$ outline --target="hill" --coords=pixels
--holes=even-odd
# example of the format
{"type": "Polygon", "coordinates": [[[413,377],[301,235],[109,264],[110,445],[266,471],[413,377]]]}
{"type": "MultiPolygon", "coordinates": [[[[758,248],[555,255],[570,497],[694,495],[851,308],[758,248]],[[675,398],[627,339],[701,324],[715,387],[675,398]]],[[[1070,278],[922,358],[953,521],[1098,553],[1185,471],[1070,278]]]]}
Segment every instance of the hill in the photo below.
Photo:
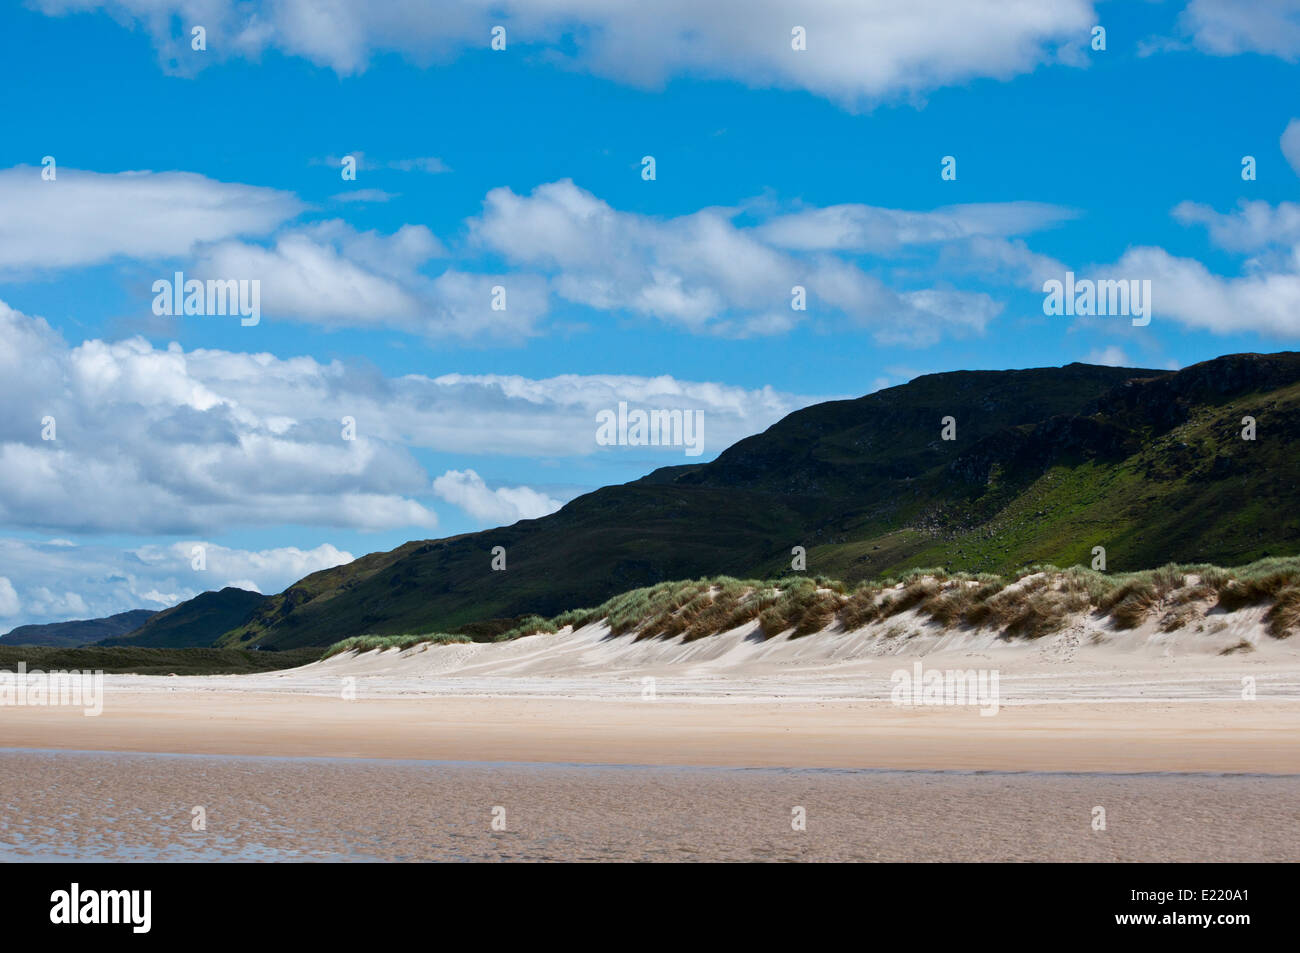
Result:
{"type": "Polygon", "coordinates": [[[106,638],[125,635],[138,628],[156,613],[152,610],[136,609],[99,619],[70,621],[56,623],[24,625],[15,628],[0,638],[3,645],[18,645],[64,647],[73,647],[93,643],[106,638]]]}
{"type": "Polygon", "coordinates": [[[154,615],[139,628],[125,636],[101,640],[98,645],[167,648],[202,647],[210,646],[220,634],[243,624],[267,598],[262,594],[232,587],[227,587],[219,591],[206,592],[154,615]]]}
{"type": "Polygon", "coordinates": [[[221,645],[324,645],[353,635],[449,631],[482,618],[555,613],[660,581],[718,574],[773,577],[789,572],[792,546],[807,549],[807,571],[853,581],[924,565],[975,572],[1007,572],[1027,563],[1090,564],[1095,546],[1104,546],[1110,569],[1142,569],[1170,562],[1238,564],[1300,548],[1300,518],[1294,505],[1300,485],[1300,463],[1292,450],[1300,436],[1300,353],[1226,355],[1176,372],[1091,366],[934,374],[857,399],[810,406],[728,449],[711,463],[664,468],[634,482],[585,494],[548,517],[443,540],[420,541],[307,577],[261,605],[247,622],[222,637],[221,645]],[[491,549],[507,550],[507,571],[491,571],[491,549]],[[1241,440],[1242,417],[1257,419],[1257,440],[1241,440]],[[956,439],[942,440],[941,419],[952,416],[956,439]]]}

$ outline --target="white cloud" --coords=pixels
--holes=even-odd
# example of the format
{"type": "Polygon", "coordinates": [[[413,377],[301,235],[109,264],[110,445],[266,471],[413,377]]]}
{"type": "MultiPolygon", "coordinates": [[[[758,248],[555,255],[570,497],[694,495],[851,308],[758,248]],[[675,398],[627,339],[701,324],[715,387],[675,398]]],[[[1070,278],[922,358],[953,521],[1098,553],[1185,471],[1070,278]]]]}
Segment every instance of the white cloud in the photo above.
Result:
{"type": "MultiPolygon", "coordinates": [[[[91,611],[80,593],[73,591],[55,591],[43,585],[37,585],[24,590],[26,600],[23,613],[25,617],[33,619],[51,619],[62,620],[85,619],[91,617],[91,611]]],[[[59,584],[70,584],[72,580],[61,580],[59,584]]]]}
{"type": "Polygon", "coordinates": [[[1115,345],[1111,345],[1104,348],[1093,349],[1089,354],[1086,363],[1106,366],[1119,367],[1133,366],[1123,349],[1115,345]]]}
{"type": "MultiPolygon", "coordinates": [[[[893,290],[880,279],[845,259],[817,251],[867,240],[859,234],[846,235],[817,220],[818,211],[787,217],[767,226],[743,228],[734,223],[735,210],[709,208],[668,220],[619,211],[567,179],[541,185],[524,197],[502,187],[488,192],[482,216],[469,222],[472,240],[505,256],[512,264],[549,273],[554,291],[567,300],[601,310],[623,310],[657,319],[692,332],[736,336],[786,332],[807,315],[847,318],[851,323],[870,329],[880,342],[916,345],[931,343],[947,333],[979,333],[1002,307],[984,294],[948,289],[893,290]],[[807,288],[808,311],[791,309],[793,287],[807,288]],[[771,241],[774,234],[779,242],[815,249],[812,255],[796,256],[771,241]]],[[[872,209],[881,226],[870,241],[895,247],[909,240],[916,221],[926,215],[872,209]]],[[[1016,214],[981,205],[967,217],[990,231],[1005,231],[1016,214]]],[[[1021,215],[1041,222],[1041,206],[1021,215]]],[[[927,241],[940,241],[931,227],[927,241]]]]}
{"type": "Polygon", "coordinates": [[[1019,236],[1060,225],[1079,216],[1076,210],[1038,202],[1015,202],[957,205],[924,212],[859,205],[842,205],[804,210],[770,219],[754,231],[776,246],[792,250],[851,252],[890,256],[927,246],[939,246],[940,271],[979,275],[984,279],[1038,289],[1046,278],[1062,274],[1066,268],[1054,259],[1031,251],[1019,236]]]}
{"type": "MultiPolygon", "coordinates": [[[[596,414],[625,400],[648,406],[703,410],[719,448],[764,429],[793,410],[824,398],[701,382],[617,375],[568,375],[538,380],[512,376],[464,375],[382,377],[372,367],[251,353],[154,347],[142,339],[69,345],[41,319],[23,315],[0,303],[0,467],[0,525],[81,533],[112,532],[191,534],[238,526],[292,523],[373,530],[435,527],[430,476],[411,451],[566,459],[612,451],[595,445],[596,414]],[[56,440],[41,440],[41,420],[54,417],[56,440]],[[342,418],[355,418],[356,440],[342,439],[342,418]]],[[[236,566],[225,573],[230,578],[259,578],[236,566]]]]}
{"type": "Polygon", "coordinates": [[[602,410],[615,410],[621,400],[632,406],[703,411],[709,419],[710,439],[719,449],[762,430],[794,410],[835,396],[812,397],[781,392],[769,387],[750,389],[717,383],[682,381],[666,374],[654,378],[628,375],[564,375],[540,380],[511,375],[473,375],[451,374],[432,379],[409,376],[398,381],[392,398],[403,410],[390,416],[390,424],[406,429],[412,441],[460,452],[526,456],[539,458],[572,457],[610,451],[595,444],[596,416],[602,410]]]}
{"type": "Polygon", "coordinates": [[[268,593],[277,592],[310,573],[351,562],[354,556],[327,543],[308,550],[286,547],[256,551],[230,548],[201,540],[123,549],[89,543],[72,550],[47,543],[0,537],[0,563],[8,567],[9,580],[0,580],[0,616],[6,616],[7,628],[24,624],[97,618],[136,608],[164,609],[205,591],[232,586],[268,593]],[[202,544],[206,550],[207,570],[195,571],[192,567],[192,547],[202,544]],[[13,611],[6,613],[6,585],[11,581],[8,592],[14,598],[13,611]]]}
{"type": "Polygon", "coordinates": [[[21,606],[18,596],[9,578],[0,576],[0,617],[11,617],[17,615],[20,610],[21,606]]]}
{"type": "Polygon", "coordinates": [[[1277,244],[1293,245],[1300,244],[1300,204],[1283,202],[1274,207],[1267,202],[1241,200],[1236,211],[1229,213],[1219,213],[1202,204],[1184,201],[1173,209],[1173,217],[1183,225],[1202,225],[1206,227],[1213,242],[1220,247],[1231,251],[1244,252],[1256,251],[1277,244]]]}
{"type": "MultiPolygon", "coordinates": [[[[328,422],[306,408],[302,419],[286,419],[284,409],[267,404],[259,412],[221,393],[192,375],[188,356],[177,346],[159,350],[139,339],[110,344],[95,339],[70,348],[43,321],[25,316],[0,303],[0,371],[0,401],[8,410],[0,421],[0,521],[6,525],[92,531],[177,533],[230,524],[285,522],[377,529],[436,525],[435,514],[410,497],[424,488],[427,476],[405,448],[370,437],[364,431],[353,441],[342,440],[338,418],[328,422]],[[53,417],[55,440],[41,439],[42,419],[53,417]]],[[[247,384],[254,388],[266,371],[251,357],[247,384]]]]}
{"type": "Polygon", "coordinates": [[[1086,0],[806,0],[795,8],[779,0],[661,0],[655,4],[611,3],[600,0],[473,0],[433,6],[408,2],[339,3],[328,0],[235,3],[230,0],[37,0],[40,8],[53,15],[101,7],[123,20],[144,23],[170,68],[187,73],[224,54],[256,58],[268,48],[301,57],[345,75],[363,71],[374,53],[395,51],[422,65],[487,47],[492,25],[505,24],[510,44],[548,45],[545,56],[563,65],[642,86],[656,86],[675,76],[690,75],[738,80],[752,86],[803,89],[852,106],[900,95],[915,94],[981,77],[1007,79],[1053,61],[1077,62],[1098,15],[1086,0]],[[209,47],[199,60],[173,29],[173,22],[205,24],[209,47]],[[792,50],[792,29],[806,29],[807,50],[792,50]]]}
{"type": "Polygon", "coordinates": [[[294,195],[272,189],[220,182],[189,172],[133,172],[103,174],[59,168],[55,181],[42,181],[40,169],[21,166],[0,171],[0,270],[17,272],[99,264],[120,257],[151,259],[188,255],[201,243],[268,233],[300,212],[302,205],[294,195]]]}
{"type": "Polygon", "coordinates": [[[206,576],[192,583],[204,589],[231,586],[257,591],[275,592],[309,574],[353,561],[353,554],[326,543],[309,550],[293,547],[283,547],[259,551],[232,548],[197,539],[161,545],[152,544],[139,547],[130,552],[145,566],[170,572],[185,571],[196,572],[192,567],[196,547],[202,547],[206,576]]]}
{"type": "Polygon", "coordinates": [[[808,251],[847,251],[893,253],[908,245],[939,244],[981,236],[1006,237],[1025,234],[1062,223],[1077,216],[1075,211],[1043,203],[1019,201],[1015,202],[957,205],[921,212],[852,204],[809,209],[775,217],[756,229],[759,235],[776,247],[808,251]]]}
{"type": "MultiPolygon", "coordinates": [[[[525,196],[502,187],[488,191],[482,213],[466,222],[471,241],[455,255],[424,225],[406,224],[389,233],[357,230],[340,219],[282,227],[302,207],[294,196],[273,190],[219,183],[187,173],[102,175],[69,172],[54,183],[41,182],[35,170],[0,171],[0,200],[8,190],[22,195],[18,213],[0,224],[0,270],[84,266],[112,258],[174,259],[190,278],[257,281],[261,320],[300,322],[327,328],[392,329],[434,340],[516,345],[544,332],[554,297],[597,310],[654,318],[692,333],[737,337],[784,334],[805,320],[840,320],[867,329],[882,343],[921,346],[951,335],[980,334],[1002,306],[982,292],[943,287],[896,289],[851,257],[865,254],[898,255],[919,248],[937,249],[944,270],[1020,284],[1055,264],[1010,236],[1053,226],[1075,213],[1035,201],[964,205],[919,212],[854,205],[802,209],[754,224],[738,224],[741,209],[707,208],[667,220],[618,210],[568,180],[542,184],[525,196]],[[505,257],[507,271],[474,271],[485,253],[505,257]],[[791,308],[794,287],[806,288],[807,310],[791,308]],[[238,236],[249,232],[270,233],[254,242],[238,236]]],[[[388,194],[364,190],[337,196],[375,199],[388,194]]]]}
{"type": "Polygon", "coordinates": [[[1223,334],[1255,332],[1274,337],[1293,337],[1300,333],[1300,205],[1284,202],[1274,206],[1266,202],[1241,200],[1235,210],[1224,214],[1198,203],[1184,202],[1173,208],[1173,218],[1185,225],[1205,226],[1214,245],[1231,252],[1246,255],[1239,276],[1216,275],[1198,260],[1178,257],[1159,247],[1130,248],[1115,267],[1116,272],[1135,278],[1151,279],[1155,321],[1167,316],[1187,326],[1223,334]]]}
{"type": "Polygon", "coordinates": [[[977,236],[940,249],[939,265],[951,273],[960,272],[979,276],[984,281],[1005,283],[1030,289],[1037,292],[1041,291],[1043,282],[1051,278],[1061,279],[1068,267],[1054,258],[1032,251],[1023,240],[984,236],[977,236]]]}
{"type": "Polygon", "coordinates": [[[1280,146],[1286,160],[1296,174],[1300,176],[1300,119],[1291,119],[1280,138],[1280,146]]]}
{"type": "Polygon", "coordinates": [[[1255,332],[1278,337],[1300,336],[1300,258],[1293,251],[1287,270],[1256,272],[1233,278],[1212,274],[1200,261],[1172,256],[1162,248],[1140,247],[1129,250],[1115,267],[1116,274],[1152,280],[1153,322],[1169,317],[1186,326],[1220,333],[1255,332]]]}
{"type": "Polygon", "coordinates": [[[549,308],[545,280],[530,274],[493,275],[448,268],[435,278],[426,277],[420,269],[428,262],[447,253],[441,242],[424,226],[406,224],[389,236],[374,231],[359,233],[342,221],[332,220],[279,235],[272,248],[231,241],[205,248],[193,271],[207,277],[259,279],[262,311],[271,320],[285,318],[330,327],[391,327],[421,336],[516,342],[538,333],[537,323],[549,308]],[[504,288],[504,299],[495,290],[504,288]]]}
{"type": "Polygon", "coordinates": [[[527,486],[489,488],[484,480],[472,468],[464,471],[449,470],[433,482],[434,491],[440,498],[461,508],[480,522],[495,525],[510,525],[522,519],[535,519],[557,511],[563,503],[527,486]]]}
{"type": "Polygon", "coordinates": [[[1275,56],[1294,62],[1300,55],[1300,3],[1295,0],[1254,0],[1246,4],[1238,0],[1192,0],[1179,16],[1179,29],[1198,50],[1215,55],[1228,56],[1251,52],[1275,56]]]}

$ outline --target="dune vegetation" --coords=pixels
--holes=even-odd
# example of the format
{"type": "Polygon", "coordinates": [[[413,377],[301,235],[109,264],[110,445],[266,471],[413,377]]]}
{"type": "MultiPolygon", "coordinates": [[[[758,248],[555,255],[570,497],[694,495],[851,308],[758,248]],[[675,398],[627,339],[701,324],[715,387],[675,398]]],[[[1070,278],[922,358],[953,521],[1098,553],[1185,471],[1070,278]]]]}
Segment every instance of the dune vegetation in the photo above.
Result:
{"type": "Polygon", "coordinates": [[[387,636],[366,634],[342,640],[329,647],[322,656],[322,660],[346,651],[364,652],[376,650],[398,649],[404,650],[423,644],[469,643],[473,641],[468,635],[436,632],[419,635],[408,634],[387,636]]]}
{"type": "MultiPolygon", "coordinates": [[[[593,608],[569,610],[549,619],[532,615],[492,639],[499,642],[607,621],[612,635],[634,634],[637,640],[677,638],[692,642],[757,621],[757,631],[766,639],[786,633],[794,639],[825,630],[852,631],[911,610],[944,628],[990,628],[1009,638],[1036,639],[1061,630],[1073,618],[1089,613],[1118,630],[1134,629],[1152,619],[1163,633],[1205,621],[1208,615],[1257,606],[1267,607],[1262,620],[1270,636],[1284,639],[1300,628],[1300,557],[1272,557],[1231,569],[1205,564],[1170,564],[1153,570],[1111,574],[1076,566],[1064,569],[1049,565],[1032,565],[1010,575],[950,573],[937,569],[918,569],[851,586],[829,578],[797,576],[768,581],[717,577],[667,582],[622,593],[593,608]]],[[[341,641],[327,650],[326,658],[344,651],[411,647],[424,643],[470,642],[467,636],[436,633],[427,635],[363,636],[341,641]]]]}

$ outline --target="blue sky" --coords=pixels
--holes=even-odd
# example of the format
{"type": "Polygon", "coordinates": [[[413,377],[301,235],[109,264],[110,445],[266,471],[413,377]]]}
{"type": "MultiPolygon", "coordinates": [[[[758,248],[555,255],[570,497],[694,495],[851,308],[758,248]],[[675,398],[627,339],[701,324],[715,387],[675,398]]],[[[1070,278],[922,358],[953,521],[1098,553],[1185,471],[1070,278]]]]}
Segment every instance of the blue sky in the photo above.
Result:
{"type": "Polygon", "coordinates": [[[0,627],[166,605],[228,582],[276,592],[306,572],[414,538],[451,535],[544,514],[580,493],[667,465],[706,459],[808,402],[865,393],[934,371],[1094,362],[1173,369],[1228,352],[1287,350],[1300,334],[1300,127],[1295,62],[1300,53],[1300,3],[997,3],[669,2],[636,12],[571,0],[427,5],[47,0],[0,12],[4,134],[0,139],[0,464],[0,627]],[[1152,283],[1152,318],[1044,316],[1042,283],[1066,272],[1152,283]],[[259,280],[262,319],[154,315],[152,284],[180,270],[189,277],[259,280]],[[705,450],[597,445],[595,414],[618,404],[702,412],[705,450]],[[506,27],[506,50],[489,48],[491,26],[506,27]],[[807,288],[807,311],[790,308],[793,285],[807,288]],[[359,160],[355,182],[342,179],[341,156],[359,160]],[[489,308],[493,286],[506,288],[506,311],[489,308]],[[342,416],[356,419],[357,440],[340,439],[342,416]],[[807,49],[791,49],[791,29],[805,26],[807,49]],[[956,158],[956,180],[941,179],[942,157],[956,158]],[[207,49],[191,49],[192,26],[203,25],[207,49]],[[1242,179],[1242,157],[1255,157],[1257,178],[1242,179]],[[1105,27],[1105,50],[1091,49],[1093,26],[1105,27]],[[204,546],[207,569],[192,570],[193,547],[204,546]],[[43,157],[55,158],[56,179],[41,179],[43,157]]]}

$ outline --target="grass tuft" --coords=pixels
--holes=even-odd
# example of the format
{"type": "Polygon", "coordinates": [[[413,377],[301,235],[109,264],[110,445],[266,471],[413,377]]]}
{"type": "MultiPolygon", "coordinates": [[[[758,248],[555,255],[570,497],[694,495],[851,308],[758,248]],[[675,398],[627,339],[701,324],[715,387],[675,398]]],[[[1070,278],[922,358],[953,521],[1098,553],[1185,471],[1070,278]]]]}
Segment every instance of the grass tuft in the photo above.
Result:
{"type": "Polygon", "coordinates": [[[321,661],[347,651],[364,652],[396,648],[400,650],[404,650],[423,644],[469,643],[473,641],[467,635],[444,633],[429,633],[421,635],[397,635],[391,636],[369,635],[355,636],[340,641],[329,647],[321,657],[321,661]]]}

